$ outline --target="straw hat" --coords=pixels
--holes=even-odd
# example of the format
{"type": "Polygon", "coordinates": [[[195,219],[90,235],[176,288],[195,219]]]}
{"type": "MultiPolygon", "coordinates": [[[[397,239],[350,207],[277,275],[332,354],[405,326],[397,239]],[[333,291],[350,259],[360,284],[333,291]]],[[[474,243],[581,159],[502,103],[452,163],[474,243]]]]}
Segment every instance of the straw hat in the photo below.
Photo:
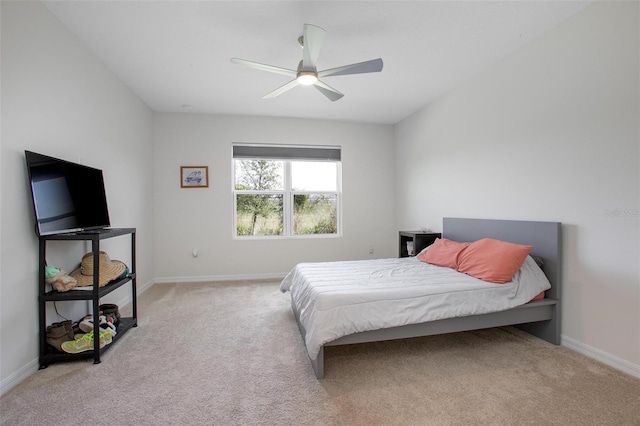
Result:
{"type": "MultiPolygon", "coordinates": [[[[99,287],[102,287],[111,281],[119,277],[127,270],[127,266],[123,262],[116,260],[111,260],[106,252],[100,251],[99,254],[99,287]]],[[[78,281],[77,286],[89,286],[93,285],[93,260],[94,262],[93,252],[90,252],[83,255],[80,267],[69,274],[78,281]]]]}

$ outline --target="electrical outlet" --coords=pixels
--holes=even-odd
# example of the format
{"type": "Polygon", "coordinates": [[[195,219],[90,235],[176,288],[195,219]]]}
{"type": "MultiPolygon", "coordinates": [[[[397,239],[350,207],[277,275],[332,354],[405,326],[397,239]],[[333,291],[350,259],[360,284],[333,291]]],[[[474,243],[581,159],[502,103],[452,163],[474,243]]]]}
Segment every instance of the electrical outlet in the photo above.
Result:
{"type": "Polygon", "coordinates": [[[371,246],[369,248],[369,254],[373,254],[374,252],[374,248],[375,247],[371,246]]]}

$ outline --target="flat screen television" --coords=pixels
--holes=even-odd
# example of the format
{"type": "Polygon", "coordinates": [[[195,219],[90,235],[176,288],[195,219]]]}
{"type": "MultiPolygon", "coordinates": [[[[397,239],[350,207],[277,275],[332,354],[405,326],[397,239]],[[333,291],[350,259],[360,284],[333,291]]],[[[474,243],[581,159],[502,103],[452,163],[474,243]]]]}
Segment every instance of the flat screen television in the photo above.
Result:
{"type": "Polygon", "coordinates": [[[25,150],[25,155],[36,223],[36,232],[38,236],[62,233],[80,232],[84,231],[91,232],[110,226],[109,214],[102,170],[40,154],[25,150]]]}

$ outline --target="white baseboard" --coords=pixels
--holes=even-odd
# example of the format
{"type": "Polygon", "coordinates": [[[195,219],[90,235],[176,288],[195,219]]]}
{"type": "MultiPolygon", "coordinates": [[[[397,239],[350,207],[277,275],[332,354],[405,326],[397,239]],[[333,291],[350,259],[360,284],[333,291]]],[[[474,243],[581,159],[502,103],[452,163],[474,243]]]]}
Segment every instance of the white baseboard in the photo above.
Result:
{"type": "MultiPolygon", "coordinates": [[[[566,347],[577,352],[601,362],[611,367],[640,379],[640,365],[635,364],[578,341],[565,335],[561,335],[561,344],[566,347]]],[[[149,281],[142,286],[138,286],[137,291],[139,295],[157,283],[181,283],[213,281],[263,280],[281,279],[287,274],[257,274],[255,275],[204,276],[174,277],[162,277],[149,281]]],[[[23,367],[0,382],[0,396],[4,395],[8,391],[23,381],[39,369],[39,362],[37,358],[22,366],[23,367]]],[[[130,295],[116,303],[120,306],[124,306],[131,302],[131,297],[130,295]]]]}
{"type": "Polygon", "coordinates": [[[36,358],[23,366],[19,370],[14,373],[10,375],[0,382],[0,396],[4,395],[7,392],[25,380],[31,375],[38,371],[39,367],[39,360],[36,358]]]}
{"type": "MultiPolygon", "coordinates": [[[[561,344],[566,347],[621,371],[635,377],[640,378],[640,366],[578,341],[561,334],[561,344]]],[[[212,281],[228,281],[251,280],[260,280],[283,279],[286,273],[278,274],[235,275],[221,276],[201,276],[163,277],[155,279],[155,283],[186,283],[212,281]]]]}
{"type": "Polygon", "coordinates": [[[187,276],[165,277],[156,278],[154,283],[188,283],[195,282],[218,281],[231,281],[254,280],[268,280],[283,279],[287,273],[274,273],[272,274],[255,274],[233,275],[198,276],[187,276]]]}
{"type": "Polygon", "coordinates": [[[640,378],[640,365],[635,364],[615,356],[571,338],[561,334],[561,345],[601,362],[611,367],[621,371],[637,378],[640,378]]]}
{"type": "MultiPolygon", "coordinates": [[[[564,335],[561,335],[561,344],[566,347],[584,355],[599,361],[611,367],[619,370],[635,377],[640,378],[640,366],[583,343],[564,335]]],[[[139,293],[149,288],[156,283],[182,283],[229,281],[254,280],[264,280],[281,279],[287,274],[254,274],[256,275],[198,276],[189,276],[167,277],[156,278],[153,282],[147,283],[139,293]]]]}

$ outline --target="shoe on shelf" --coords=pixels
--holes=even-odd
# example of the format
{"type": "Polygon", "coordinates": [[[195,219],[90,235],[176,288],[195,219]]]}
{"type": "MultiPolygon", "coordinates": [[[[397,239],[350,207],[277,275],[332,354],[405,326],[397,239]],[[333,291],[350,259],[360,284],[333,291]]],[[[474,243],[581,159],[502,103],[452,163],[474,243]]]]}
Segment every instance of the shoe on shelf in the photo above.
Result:
{"type": "Polygon", "coordinates": [[[116,326],[112,321],[108,320],[105,316],[101,315],[99,318],[99,325],[102,330],[106,330],[110,332],[113,337],[117,334],[116,326]]]}
{"type": "Polygon", "coordinates": [[[50,346],[54,348],[58,351],[62,351],[61,347],[62,343],[74,340],[74,336],[71,319],[66,321],[53,323],[46,328],[46,341],[50,346]]]}
{"type": "Polygon", "coordinates": [[[93,321],[92,314],[88,314],[83,317],[79,322],[79,327],[82,332],[87,333],[91,332],[92,331],[94,326],[93,321]]]}
{"type": "Polygon", "coordinates": [[[112,339],[115,334],[112,334],[111,330],[101,330],[100,333],[100,337],[101,347],[112,343],[112,339]],[[101,344],[104,342],[104,345],[101,344]]]}
{"type": "MultiPolygon", "coordinates": [[[[72,341],[67,341],[62,343],[61,346],[62,351],[73,354],[82,352],[86,351],[90,351],[94,349],[94,336],[93,331],[85,334],[79,335],[72,341]]],[[[106,338],[102,336],[101,332],[99,337],[100,345],[100,349],[106,345],[112,341],[106,342],[106,338]]]]}
{"type": "Polygon", "coordinates": [[[121,316],[120,315],[118,305],[114,304],[102,304],[99,308],[102,313],[101,315],[105,316],[109,322],[116,324],[119,320],[121,316]]]}

